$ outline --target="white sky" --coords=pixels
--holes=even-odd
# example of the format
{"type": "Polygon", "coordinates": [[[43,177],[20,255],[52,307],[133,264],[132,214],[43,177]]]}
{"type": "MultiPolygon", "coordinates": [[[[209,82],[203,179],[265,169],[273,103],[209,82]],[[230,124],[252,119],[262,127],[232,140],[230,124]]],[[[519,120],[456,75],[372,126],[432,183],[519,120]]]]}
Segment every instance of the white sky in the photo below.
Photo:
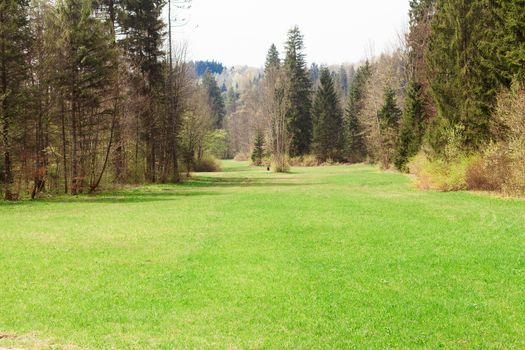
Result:
{"type": "Polygon", "coordinates": [[[408,0],[324,0],[320,1],[306,0],[193,0],[191,10],[179,10],[178,17],[189,19],[188,25],[176,29],[175,34],[188,44],[188,59],[198,60],[215,59],[229,66],[238,65],[263,66],[268,47],[274,42],[282,54],[287,32],[293,25],[298,25],[305,37],[305,50],[307,61],[328,64],[337,64],[347,62],[356,62],[366,57],[372,49],[372,54],[377,54],[392,47],[398,34],[407,27],[408,17],[408,0]]]}

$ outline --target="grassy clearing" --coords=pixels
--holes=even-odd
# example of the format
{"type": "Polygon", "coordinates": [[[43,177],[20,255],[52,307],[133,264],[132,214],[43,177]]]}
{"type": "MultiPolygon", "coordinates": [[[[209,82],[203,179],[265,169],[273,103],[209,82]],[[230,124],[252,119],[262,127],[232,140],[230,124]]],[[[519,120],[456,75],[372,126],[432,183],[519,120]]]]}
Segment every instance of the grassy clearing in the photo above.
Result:
{"type": "Polygon", "coordinates": [[[92,197],[64,198],[15,204],[0,203],[0,333],[23,335],[24,341],[13,338],[0,339],[0,345],[30,346],[26,337],[52,340],[33,344],[58,344],[66,348],[138,348],[151,349],[194,348],[438,348],[525,348],[525,201],[501,199],[467,193],[417,192],[403,175],[379,172],[367,166],[311,168],[294,168],[291,174],[273,174],[247,167],[244,163],[224,162],[222,173],[204,174],[181,186],[154,186],[92,197]]]}

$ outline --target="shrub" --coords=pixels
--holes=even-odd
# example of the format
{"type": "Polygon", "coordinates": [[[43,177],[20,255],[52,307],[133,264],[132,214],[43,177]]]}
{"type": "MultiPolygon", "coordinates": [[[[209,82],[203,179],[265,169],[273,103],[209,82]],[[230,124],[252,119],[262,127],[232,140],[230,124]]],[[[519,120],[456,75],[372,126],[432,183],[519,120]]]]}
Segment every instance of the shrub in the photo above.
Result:
{"type": "Polygon", "coordinates": [[[431,161],[422,153],[420,153],[412,159],[408,166],[411,174],[415,175],[416,186],[421,189],[433,189],[441,191],[453,191],[464,190],[468,188],[466,178],[467,171],[474,158],[465,156],[455,161],[446,161],[439,159],[431,161]]]}
{"type": "Polygon", "coordinates": [[[193,165],[193,171],[196,172],[217,172],[221,171],[221,169],[220,164],[218,160],[214,158],[203,158],[200,160],[195,160],[194,164],[193,165]]]}
{"type": "Polygon", "coordinates": [[[319,166],[323,163],[314,155],[304,155],[306,156],[294,157],[289,159],[289,163],[291,166],[304,167],[314,167],[319,166]]]}
{"type": "Polygon", "coordinates": [[[289,164],[285,164],[284,166],[280,166],[273,162],[272,161],[271,168],[273,172],[281,173],[285,173],[289,171],[289,164]]]}
{"type": "Polygon", "coordinates": [[[468,190],[473,190],[492,191],[499,190],[499,185],[492,180],[488,175],[484,160],[481,158],[476,158],[469,166],[466,172],[466,182],[468,190]]]}
{"type": "Polygon", "coordinates": [[[241,153],[237,153],[234,157],[234,160],[237,161],[248,161],[250,159],[250,155],[249,154],[244,152],[239,152],[241,153]]]}

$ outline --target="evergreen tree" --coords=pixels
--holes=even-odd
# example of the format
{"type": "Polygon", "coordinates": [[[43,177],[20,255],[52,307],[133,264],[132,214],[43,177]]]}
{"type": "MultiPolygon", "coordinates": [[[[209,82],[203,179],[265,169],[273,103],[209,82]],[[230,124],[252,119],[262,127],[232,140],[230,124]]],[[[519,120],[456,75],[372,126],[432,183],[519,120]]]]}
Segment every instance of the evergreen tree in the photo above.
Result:
{"type": "Polygon", "coordinates": [[[219,129],[222,128],[223,121],[226,114],[225,106],[224,101],[221,90],[218,85],[216,80],[212,73],[209,70],[204,73],[202,82],[206,89],[208,93],[210,107],[213,113],[215,128],[219,129]]]}
{"type": "Polygon", "coordinates": [[[320,86],[316,93],[312,110],[313,122],[313,150],[317,158],[323,162],[329,159],[340,161],[343,149],[343,121],[339,98],[335,90],[333,79],[327,68],[321,68],[320,86]]]}
{"type": "Polygon", "coordinates": [[[345,139],[345,157],[351,162],[360,162],[364,160],[367,152],[364,137],[364,132],[360,123],[359,116],[363,108],[363,101],[365,94],[365,86],[370,74],[370,67],[367,60],[367,62],[358,68],[352,83],[349,88],[349,93],[347,105],[345,112],[345,130],[346,134],[345,139]]]}
{"type": "Polygon", "coordinates": [[[422,99],[422,86],[412,81],[411,81],[407,87],[404,112],[400,124],[399,142],[395,162],[395,166],[400,170],[405,170],[406,165],[408,162],[409,158],[417,154],[421,145],[424,132],[423,122],[424,120],[424,107],[422,99]]]}
{"type": "Polygon", "coordinates": [[[3,172],[0,178],[4,184],[4,197],[8,200],[16,200],[18,196],[13,189],[14,176],[13,169],[13,127],[16,121],[20,120],[24,109],[25,95],[24,83],[28,77],[28,52],[30,48],[30,34],[28,22],[28,2],[24,0],[1,0],[0,5],[0,120],[1,124],[0,131],[2,138],[1,142],[3,149],[3,172]]]}
{"type": "MultiPolygon", "coordinates": [[[[164,84],[164,78],[162,60],[165,54],[162,49],[165,32],[165,25],[162,19],[162,10],[165,4],[165,0],[150,0],[146,1],[136,0],[121,0],[122,12],[119,16],[120,26],[124,35],[120,41],[125,51],[138,73],[135,77],[135,91],[145,102],[139,116],[141,125],[137,126],[137,130],[145,144],[146,172],[146,179],[154,183],[157,179],[157,171],[156,166],[157,162],[159,123],[160,97],[164,84]]],[[[135,173],[138,177],[140,163],[137,157],[139,148],[137,139],[135,154],[135,173]]]]}
{"type": "Polygon", "coordinates": [[[348,75],[346,70],[344,66],[342,65],[340,66],[339,75],[339,81],[341,89],[342,92],[344,96],[347,96],[349,87],[348,75]]]}
{"type": "Polygon", "coordinates": [[[399,125],[400,119],[402,112],[396,104],[396,99],[395,92],[391,87],[387,86],[384,93],[384,104],[378,112],[379,129],[380,137],[381,156],[382,168],[388,168],[392,164],[397,146],[399,125]]]}
{"type": "Polygon", "coordinates": [[[71,140],[71,193],[76,194],[80,192],[83,185],[86,172],[86,144],[85,127],[103,123],[94,116],[105,116],[101,110],[105,96],[110,91],[113,74],[112,64],[115,53],[112,36],[105,25],[92,15],[92,4],[90,0],[63,0],[57,4],[57,14],[53,32],[59,33],[55,43],[56,55],[54,59],[57,66],[62,65],[60,70],[56,71],[54,79],[62,91],[63,98],[67,101],[71,140]]]}
{"type": "Polygon", "coordinates": [[[493,22],[490,12],[490,6],[486,6],[485,1],[481,0],[438,0],[435,14],[432,21],[432,33],[430,37],[427,57],[430,70],[432,92],[437,106],[438,119],[435,123],[429,140],[435,151],[440,154],[448,141],[446,135],[459,124],[463,130],[461,151],[471,151],[476,150],[490,139],[490,119],[494,108],[496,93],[499,87],[497,73],[489,67],[490,57],[482,57],[479,49],[483,42],[492,40],[489,28],[493,27],[493,22]]]}
{"type": "Polygon", "coordinates": [[[310,93],[311,83],[303,51],[304,46],[303,41],[303,37],[298,27],[294,27],[289,31],[286,46],[286,55],[284,63],[284,102],[285,114],[287,122],[288,132],[291,138],[291,143],[289,152],[291,157],[308,154],[312,137],[312,123],[310,111],[311,107],[310,93]]]}
{"type": "Polygon", "coordinates": [[[265,72],[266,72],[270,69],[280,66],[280,62],[279,53],[275,45],[276,44],[272,44],[267,54],[265,65],[265,72]]]}
{"type": "Polygon", "coordinates": [[[491,57],[495,59],[487,62],[491,70],[497,72],[499,79],[508,87],[510,87],[511,81],[517,79],[525,82],[525,1],[521,0],[508,0],[506,1],[494,1],[490,2],[491,15],[494,20],[494,26],[486,28],[488,40],[480,45],[481,50],[484,57],[491,57]]]}
{"type": "Polygon", "coordinates": [[[263,133],[259,130],[257,130],[256,136],[254,144],[254,148],[251,157],[252,163],[257,166],[258,166],[262,165],[262,161],[264,156],[264,137],[263,133]]]}
{"type": "Polygon", "coordinates": [[[316,84],[319,79],[319,67],[316,63],[312,63],[309,70],[310,78],[312,84],[316,84]]]}

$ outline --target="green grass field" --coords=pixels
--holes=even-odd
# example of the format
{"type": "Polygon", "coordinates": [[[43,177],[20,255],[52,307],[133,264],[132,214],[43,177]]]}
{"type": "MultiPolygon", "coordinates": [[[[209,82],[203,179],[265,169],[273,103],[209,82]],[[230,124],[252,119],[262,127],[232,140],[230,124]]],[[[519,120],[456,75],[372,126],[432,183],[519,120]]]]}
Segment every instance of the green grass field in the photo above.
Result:
{"type": "Polygon", "coordinates": [[[224,162],[224,173],[196,175],[192,181],[178,186],[152,186],[90,197],[66,197],[14,204],[0,203],[0,334],[10,335],[0,340],[0,347],[106,349],[163,349],[186,348],[249,349],[422,348],[525,349],[525,200],[498,199],[484,194],[420,192],[412,188],[406,175],[382,173],[369,166],[294,168],[291,173],[278,175],[235,162],[224,162]]]}

